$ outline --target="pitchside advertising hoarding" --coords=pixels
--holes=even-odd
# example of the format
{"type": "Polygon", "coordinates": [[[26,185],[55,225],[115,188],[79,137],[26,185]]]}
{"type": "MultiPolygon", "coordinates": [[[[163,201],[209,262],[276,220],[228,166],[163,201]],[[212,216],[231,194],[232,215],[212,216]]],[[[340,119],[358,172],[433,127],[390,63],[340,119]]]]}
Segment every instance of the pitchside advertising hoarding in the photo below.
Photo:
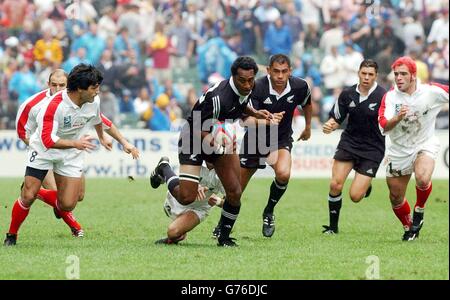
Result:
{"type": "MultiPolygon", "coordinates": [[[[87,177],[109,177],[124,178],[128,176],[138,177],[148,177],[161,156],[167,156],[177,171],[179,166],[177,153],[178,133],[174,132],[154,132],[146,130],[121,130],[122,134],[140,150],[141,156],[139,160],[134,160],[128,155],[122,151],[120,146],[114,141],[112,151],[108,151],[101,147],[85,154],[85,173],[87,177]]],[[[342,131],[336,131],[328,135],[323,134],[320,130],[313,130],[310,140],[295,142],[292,152],[292,177],[303,178],[327,178],[331,176],[332,159],[342,131]]],[[[23,177],[26,164],[26,156],[27,146],[17,138],[15,131],[0,131],[0,177],[23,177]]],[[[436,163],[434,178],[449,179],[449,133],[445,130],[436,132],[441,144],[441,148],[436,163]]],[[[272,168],[268,167],[264,170],[259,170],[255,175],[261,177],[273,177],[272,168]]],[[[377,174],[377,178],[385,178],[385,167],[383,163],[377,174]]],[[[242,132],[238,132],[238,144],[242,136],[242,132]]],[[[293,136],[299,137],[296,131],[293,136]]]]}

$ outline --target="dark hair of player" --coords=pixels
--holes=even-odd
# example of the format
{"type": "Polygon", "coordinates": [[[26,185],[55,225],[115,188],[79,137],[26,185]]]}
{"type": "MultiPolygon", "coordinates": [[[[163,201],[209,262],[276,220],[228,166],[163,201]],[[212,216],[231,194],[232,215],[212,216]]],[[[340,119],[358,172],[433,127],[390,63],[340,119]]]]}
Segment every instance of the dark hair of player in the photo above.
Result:
{"type": "Polygon", "coordinates": [[[359,69],[360,70],[365,67],[370,68],[374,68],[377,74],[378,72],[378,65],[374,60],[368,59],[366,59],[361,62],[359,69]]]}
{"type": "Polygon", "coordinates": [[[270,57],[269,67],[272,67],[274,63],[283,64],[287,64],[290,69],[291,67],[291,62],[288,56],[287,56],[283,54],[275,54],[270,57]]]}
{"type": "Polygon", "coordinates": [[[73,68],[69,74],[68,79],[67,87],[68,91],[77,91],[78,89],[87,90],[90,86],[94,86],[98,85],[102,83],[103,79],[101,72],[91,65],[79,64],[73,68]]]}
{"type": "Polygon", "coordinates": [[[241,56],[236,59],[233,63],[231,67],[231,72],[232,76],[236,76],[238,73],[238,69],[248,70],[252,70],[253,68],[255,75],[256,75],[259,69],[254,59],[248,56],[241,56]]]}

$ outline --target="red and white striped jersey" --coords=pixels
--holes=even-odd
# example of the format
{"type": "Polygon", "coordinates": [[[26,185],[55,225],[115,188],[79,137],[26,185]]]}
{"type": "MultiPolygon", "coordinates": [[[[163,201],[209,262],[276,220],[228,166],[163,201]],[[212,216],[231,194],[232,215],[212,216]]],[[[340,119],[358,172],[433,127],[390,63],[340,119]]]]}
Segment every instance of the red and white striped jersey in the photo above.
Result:
{"type": "MultiPolygon", "coordinates": [[[[16,130],[17,134],[20,139],[30,138],[32,134],[36,131],[37,127],[37,117],[40,110],[46,99],[51,97],[50,93],[50,89],[46,89],[28,98],[19,108],[17,113],[16,122],[16,130]]],[[[110,129],[113,123],[105,116],[101,113],[101,117],[103,124],[103,129],[106,130],[110,129]]],[[[99,96],[96,96],[95,101],[100,101],[99,96]]]]}
{"type": "Polygon", "coordinates": [[[423,84],[418,83],[416,91],[411,95],[402,92],[396,87],[385,94],[380,107],[378,120],[381,132],[387,135],[390,142],[387,150],[394,151],[398,154],[405,155],[412,155],[417,148],[435,137],[435,127],[436,117],[444,104],[449,103],[449,86],[442,85],[437,83],[423,84]],[[391,130],[385,133],[384,129],[388,121],[398,114],[403,104],[407,106],[409,110],[405,118],[391,130]]]}
{"type": "Polygon", "coordinates": [[[36,119],[39,112],[45,100],[50,97],[50,89],[46,89],[30,97],[19,107],[16,119],[16,130],[17,134],[20,139],[30,138],[37,128],[37,123],[36,119]]]}
{"type": "Polygon", "coordinates": [[[63,90],[46,100],[42,106],[37,118],[37,131],[31,137],[30,142],[34,149],[44,151],[50,148],[60,139],[76,140],[81,138],[84,132],[84,128],[90,124],[96,125],[102,122],[100,110],[100,101],[98,97],[91,103],[85,103],[80,107],[71,101],[67,93],[67,90],[63,90]]]}

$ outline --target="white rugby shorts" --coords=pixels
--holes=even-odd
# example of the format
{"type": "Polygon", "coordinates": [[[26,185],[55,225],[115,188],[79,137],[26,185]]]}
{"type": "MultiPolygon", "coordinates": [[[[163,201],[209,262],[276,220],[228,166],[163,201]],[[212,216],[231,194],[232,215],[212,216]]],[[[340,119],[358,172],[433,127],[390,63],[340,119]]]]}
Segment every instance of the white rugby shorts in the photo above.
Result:
{"type": "Polygon", "coordinates": [[[201,223],[208,215],[211,208],[206,199],[203,201],[195,201],[187,205],[182,205],[167,191],[167,196],[164,205],[164,210],[169,217],[174,220],[180,215],[188,211],[194,212],[198,217],[201,223]]]}
{"type": "Polygon", "coordinates": [[[410,155],[401,155],[398,153],[402,151],[396,151],[395,147],[391,146],[387,151],[385,162],[386,166],[386,177],[396,177],[413,174],[414,170],[414,164],[418,156],[422,154],[426,155],[430,157],[434,160],[436,160],[440,149],[440,145],[438,141],[432,138],[431,140],[417,147],[414,152],[410,155]]]}
{"type": "Polygon", "coordinates": [[[51,149],[42,152],[34,150],[32,147],[29,147],[27,157],[27,166],[37,169],[42,170],[51,170],[55,173],[63,176],[80,178],[83,174],[84,164],[84,151],[73,148],[71,149],[51,149]]]}

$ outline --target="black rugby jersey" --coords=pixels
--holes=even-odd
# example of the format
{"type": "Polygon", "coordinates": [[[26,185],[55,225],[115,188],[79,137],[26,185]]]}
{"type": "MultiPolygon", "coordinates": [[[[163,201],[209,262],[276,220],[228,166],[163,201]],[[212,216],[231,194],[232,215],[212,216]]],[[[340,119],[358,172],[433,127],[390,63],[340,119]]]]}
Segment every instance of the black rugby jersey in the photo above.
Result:
{"type": "Polygon", "coordinates": [[[378,162],[381,162],[384,156],[385,148],[385,137],[381,134],[378,123],[378,111],[386,91],[384,88],[375,83],[369,92],[368,97],[361,97],[357,85],[344,89],[341,93],[337,101],[333,106],[329,114],[330,117],[335,119],[340,125],[348,117],[347,127],[343,131],[337,148],[342,149],[366,159],[378,162]]]}
{"type": "Polygon", "coordinates": [[[299,105],[303,107],[308,104],[310,104],[311,98],[311,91],[306,81],[300,78],[291,76],[289,79],[286,87],[282,94],[278,94],[272,87],[269,76],[265,76],[256,81],[254,90],[250,96],[250,104],[254,109],[259,110],[264,109],[272,113],[276,113],[285,111],[283,118],[278,126],[278,140],[283,141],[292,140],[291,136],[293,132],[292,129],[292,122],[294,111],[299,105]]]}
{"type": "Polygon", "coordinates": [[[249,95],[245,96],[240,95],[231,77],[230,79],[222,81],[207,90],[197,101],[191,111],[191,113],[186,122],[193,128],[198,128],[198,124],[199,120],[203,124],[202,131],[210,131],[209,126],[213,123],[204,121],[211,120],[212,122],[229,120],[231,123],[243,117],[245,109],[248,104],[249,95]]]}

